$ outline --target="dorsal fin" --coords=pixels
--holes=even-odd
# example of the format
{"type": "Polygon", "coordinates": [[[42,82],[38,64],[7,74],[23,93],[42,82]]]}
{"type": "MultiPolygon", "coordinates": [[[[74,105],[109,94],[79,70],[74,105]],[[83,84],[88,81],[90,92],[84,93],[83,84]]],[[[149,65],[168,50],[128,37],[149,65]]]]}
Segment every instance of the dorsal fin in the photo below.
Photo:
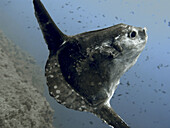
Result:
{"type": "Polygon", "coordinates": [[[39,24],[45,40],[48,46],[49,51],[50,49],[50,54],[51,54],[55,53],[60,46],[64,41],[65,39],[66,41],[67,36],[61,32],[59,28],[56,25],[45,8],[43,5],[40,0],[33,0],[34,7],[35,13],[35,15],[39,24]]]}

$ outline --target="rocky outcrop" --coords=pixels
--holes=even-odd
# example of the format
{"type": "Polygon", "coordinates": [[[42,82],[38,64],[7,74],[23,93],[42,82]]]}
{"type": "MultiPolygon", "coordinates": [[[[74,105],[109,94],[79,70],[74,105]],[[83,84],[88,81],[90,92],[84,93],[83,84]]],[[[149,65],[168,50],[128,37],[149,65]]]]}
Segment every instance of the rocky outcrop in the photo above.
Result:
{"type": "Polygon", "coordinates": [[[32,58],[22,51],[8,40],[3,34],[0,30],[0,128],[53,128],[52,123],[53,110],[51,108],[49,104],[46,100],[42,95],[44,84],[44,78],[38,66],[36,66],[35,62],[32,58]]]}

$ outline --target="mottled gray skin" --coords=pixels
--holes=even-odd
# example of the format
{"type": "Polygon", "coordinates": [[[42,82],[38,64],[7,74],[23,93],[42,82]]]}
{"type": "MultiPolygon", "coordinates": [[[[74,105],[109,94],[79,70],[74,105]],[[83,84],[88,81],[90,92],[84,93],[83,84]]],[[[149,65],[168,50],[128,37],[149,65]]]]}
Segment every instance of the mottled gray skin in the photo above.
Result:
{"type": "Polygon", "coordinates": [[[119,83],[120,78],[128,69],[134,65],[137,59],[144,48],[147,40],[146,29],[144,29],[123,24],[119,24],[105,29],[89,32],[84,33],[73,36],[67,36],[63,34],[55,24],[42,4],[39,0],[33,0],[35,12],[36,17],[38,21],[49,49],[50,53],[49,57],[46,64],[45,70],[45,74],[47,78],[47,84],[49,88],[49,94],[55,98],[57,102],[71,109],[82,111],[87,111],[93,113],[99,117],[104,121],[110,125],[116,128],[128,128],[128,126],[113,110],[110,105],[110,100],[116,88],[119,83]]]}

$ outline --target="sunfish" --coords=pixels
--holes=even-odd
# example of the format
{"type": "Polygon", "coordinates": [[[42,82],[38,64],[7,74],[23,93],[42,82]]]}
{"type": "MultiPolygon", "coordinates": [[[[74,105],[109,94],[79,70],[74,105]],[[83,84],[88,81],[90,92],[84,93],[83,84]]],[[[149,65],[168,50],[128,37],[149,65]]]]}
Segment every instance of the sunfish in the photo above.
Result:
{"type": "Polygon", "coordinates": [[[135,64],[140,54],[144,48],[147,40],[146,28],[134,27],[129,25],[123,24],[118,24],[104,29],[82,33],[74,36],[69,36],[64,34],[56,25],[41,2],[40,0],[33,0],[34,7],[35,11],[35,15],[40,27],[49,50],[49,56],[45,68],[45,75],[47,79],[47,83],[49,90],[49,94],[56,99],[57,102],[61,104],[70,109],[81,111],[86,111],[94,114],[100,118],[105,122],[112,127],[117,128],[130,128],[123,120],[112,108],[110,104],[110,100],[114,93],[116,88],[119,83],[120,77],[130,68],[135,64]]]}

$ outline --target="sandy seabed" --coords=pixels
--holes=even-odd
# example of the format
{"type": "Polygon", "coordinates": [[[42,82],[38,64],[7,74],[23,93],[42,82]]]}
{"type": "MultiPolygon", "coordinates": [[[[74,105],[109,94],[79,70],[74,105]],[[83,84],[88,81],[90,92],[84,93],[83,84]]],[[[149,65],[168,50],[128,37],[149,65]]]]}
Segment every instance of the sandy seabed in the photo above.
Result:
{"type": "Polygon", "coordinates": [[[4,32],[0,31],[0,128],[53,128],[52,123],[53,111],[50,106],[48,102],[46,100],[42,95],[44,88],[45,79],[42,72],[41,73],[40,67],[37,66],[34,60],[34,59],[24,52],[18,47],[11,42],[3,33],[4,32]]]}

